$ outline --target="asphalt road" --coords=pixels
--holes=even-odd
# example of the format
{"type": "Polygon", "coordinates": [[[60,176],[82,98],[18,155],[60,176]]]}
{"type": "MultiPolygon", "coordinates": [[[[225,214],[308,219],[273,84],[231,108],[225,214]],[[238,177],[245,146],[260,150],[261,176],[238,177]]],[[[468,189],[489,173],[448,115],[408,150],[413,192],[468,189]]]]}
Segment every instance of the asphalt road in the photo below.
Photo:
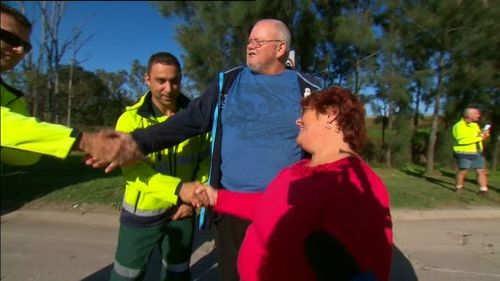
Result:
{"type": "MultiPolygon", "coordinates": [[[[0,281],[71,281],[75,280],[96,281],[107,280],[113,259],[116,243],[118,224],[118,214],[112,214],[19,210],[1,216],[1,266],[0,281]]],[[[467,210],[437,210],[427,211],[393,210],[394,236],[394,258],[392,270],[392,281],[487,281],[500,280],[500,209],[476,208],[467,210]]],[[[197,233],[191,263],[193,276],[193,280],[217,281],[216,263],[213,251],[213,240],[210,232],[197,233]]],[[[159,260],[154,258],[148,269],[146,280],[157,280],[159,260]]]]}

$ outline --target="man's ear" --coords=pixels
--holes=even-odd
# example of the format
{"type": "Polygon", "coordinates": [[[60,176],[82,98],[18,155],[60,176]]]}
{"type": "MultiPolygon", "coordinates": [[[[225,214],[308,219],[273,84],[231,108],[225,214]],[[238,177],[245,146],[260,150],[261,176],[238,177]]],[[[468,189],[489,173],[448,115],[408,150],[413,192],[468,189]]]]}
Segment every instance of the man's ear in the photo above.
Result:
{"type": "Polygon", "coordinates": [[[287,48],[286,44],[283,42],[281,42],[277,53],[277,57],[278,57],[280,61],[286,62],[287,58],[288,60],[287,48]]]}

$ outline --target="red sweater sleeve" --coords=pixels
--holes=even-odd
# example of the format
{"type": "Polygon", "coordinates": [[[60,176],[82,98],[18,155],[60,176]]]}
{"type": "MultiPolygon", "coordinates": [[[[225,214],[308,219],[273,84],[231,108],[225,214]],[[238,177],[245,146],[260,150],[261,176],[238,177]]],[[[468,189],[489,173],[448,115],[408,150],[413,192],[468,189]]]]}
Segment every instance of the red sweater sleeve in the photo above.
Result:
{"type": "Polygon", "coordinates": [[[256,204],[263,194],[263,192],[251,193],[235,192],[224,190],[218,189],[217,201],[215,207],[215,211],[232,215],[245,219],[249,220],[253,220],[253,217],[256,204]]]}

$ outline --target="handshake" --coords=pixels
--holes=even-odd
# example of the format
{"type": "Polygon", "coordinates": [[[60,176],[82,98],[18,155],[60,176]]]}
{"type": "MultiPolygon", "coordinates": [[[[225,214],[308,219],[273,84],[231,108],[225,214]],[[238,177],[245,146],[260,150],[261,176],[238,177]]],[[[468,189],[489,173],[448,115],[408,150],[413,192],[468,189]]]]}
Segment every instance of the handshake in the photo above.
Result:
{"type": "Polygon", "coordinates": [[[199,182],[189,182],[187,183],[183,183],[181,187],[178,195],[181,200],[185,203],[189,204],[196,208],[207,207],[212,207],[216,204],[217,200],[217,190],[212,187],[208,185],[204,185],[199,182]]]}
{"type": "Polygon", "coordinates": [[[104,168],[106,173],[108,173],[118,167],[123,166],[136,161],[145,159],[144,155],[131,135],[111,130],[101,130],[99,133],[93,133],[85,132],[81,135],[76,148],[86,153],[88,157],[85,162],[85,164],[94,168],[104,168]]]}
{"type": "MultiPolygon", "coordinates": [[[[105,172],[108,173],[118,167],[126,165],[136,161],[140,161],[146,158],[130,134],[109,130],[101,130],[100,132],[94,133],[90,133],[86,132],[82,134],[76,147],[87,154],[86,165],[96,168],[105,168],[105,172]]],[[[197,208],[214,206],[217,200],[217,190],[210,186],[197,182],[182,183],[178,196],[183,202],[197,208]]]]}
{"type": "MultiPolygon", "coordinates": [[[[85,164],[94,168],[104,168],[107,174],[116,168],[130,164],[134,162],[144,160],[146,157],[130,134],[118,132],[113,130],[102,130],[96,133],[83,132],[80,136],[75,144],[74,148],[86,153],[86,157],[85,164]]],[[[183,184],[178,192],[178,196],[182,202],[178,210],[174,216],[174,219],[180,219],[186,216],[189,216],[192,210],[188,205],[196,208],[209,207],[215,206],[217,199],[217,190],[212,187],[207,185],[203,185],[199,182],[188,182],[183,184]]]]}

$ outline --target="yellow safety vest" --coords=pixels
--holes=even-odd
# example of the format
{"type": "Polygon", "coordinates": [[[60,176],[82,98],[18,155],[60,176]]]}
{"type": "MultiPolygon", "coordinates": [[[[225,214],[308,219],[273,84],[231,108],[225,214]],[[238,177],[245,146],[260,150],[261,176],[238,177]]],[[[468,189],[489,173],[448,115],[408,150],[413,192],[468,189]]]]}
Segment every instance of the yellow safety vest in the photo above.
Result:
{"type": "MultiPolygon", "coordinates": [[[[126,186],[122,208],[138,217],[151,217],[167,213],[178,202],[178,196],[174,193],[181,182],[188,182],[196,180],[205,183],[208,178],[210,138],[208,134],[189,139],[173,147],[157,152],[148,154],[146,161],[133,164],[122,168],[122,173],[126,182],[126,186]]],[[[147,106],[152,107],[150,92],[147,92],[135,105],[127,107],[125,111],[119,118],[115,130],[128,133],[140,128],[144,128],[166,121],[168,116],[155,116],[151,113],[147,116],[140,109],[147,106]]]]}
{"type": "Polygon", "coordinates": [[[44,154],[64,159],[69,153],[78,135],[76,130],[61,125],[42,122],[33,117],[29,117],[25,98],[19,94],[15,94],[2,83],[0,86],[1,98],[1,159],[2,163],[14,165],[30,165],[36,163],[40,158],[40,154],[44,154]]]}
{"type": "Polygon", "coordinates": [[[452,130],[453,132],[454,142],[453,149],[455,153],[466,154],[476,154],[483,151],[482,138],[480,134],[481,132],[480,128],[478,124],[474,122],[468,123],[462,118],[461,120],[454,125],[452,130]]]}

